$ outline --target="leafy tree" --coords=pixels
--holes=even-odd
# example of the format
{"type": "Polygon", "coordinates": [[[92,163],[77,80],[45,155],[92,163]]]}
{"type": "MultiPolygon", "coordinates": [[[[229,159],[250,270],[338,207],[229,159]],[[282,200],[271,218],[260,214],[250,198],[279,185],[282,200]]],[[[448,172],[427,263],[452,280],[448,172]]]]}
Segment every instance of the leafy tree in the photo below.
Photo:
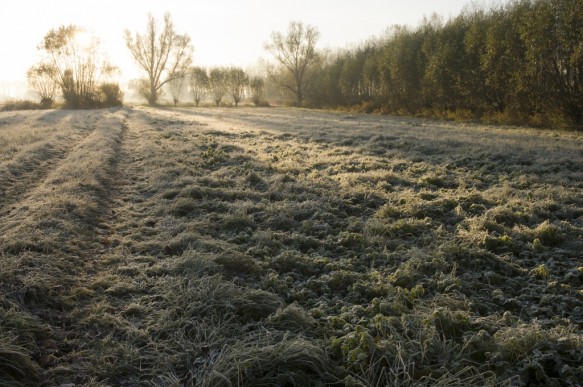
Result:
{"type": "Polygon", "coordinates": [[[423,54],[421,50],[423,39],[421,33],[415,32],[406,27],[395,26],[393,32],[391,39],[385,44],[379,66],[380,75],[382,86],[382,92],[390,111],[399,112],[403,110],[413,114],[420,108],[423,73],[425,66],[425,62],[423,54]]]}
{"type": "Polygon", "coordinates": [[[362,92],[362,81],[361,83],[362,69],[361,64],[356,59],[357,53],[349,52],[338,58],[338,64],[342,66],[338,80],[338,83],[342,94],[350,104],[357,103],[362,92]]]}
{"type": "Polygon", "coordinates": [[[519,31],[525,47],[525,81],[529,84],[532,91],[530,96],[536,103],[535,112],[545,111],[551,115],[558,114],[576,123],[581,123],[583,118],[583,16],[581,10],[581,0],[539,1],[523,4],[527,9],[519,26],[519,31]]]}
{"type": "Polygon", "coordinates": [[[381,80],[380,67],[381,53],[379,49],[375,47],[368,47],[365,52],[365,58],[362,64],[362,74],[359,82],[358,95],[362,100],[371,100],[376,99],[381,96],[382,87],[381,80]]]}
{"type": "Polygon", "coordinates": [[[194,67],[190,69],[189,76],[189,80],[190,92],[192,96],[196,106],[199,106],[200,101],[202,100],[208,91],[209,87],[209,77],[205,68],[199,67],[194,67]]]}
{"type": "Polygon", "coordinates": [[[27,73],[28,84],[38,93],[41,100],[41,105],[45,107],[50,107],[53,103],[58,87],[57,83],[55,81],[56,76],[54,67],[46,63],[41,63],[30,68],[27,73]]]}
{"type": "Polygon", "coordinates": [[[232,67],[227,70],[226,75],[226,83],[230,93],[234,100],[236,107],[239,103],[244,96],[246,88],[249,84],[249,78],[243,69],[236,67],[232,67]]]}
{"type": "Polygon", "coordinates": [[[192,48],[189,35],[176,33],[169,13],[164,15],[164,26],[160,29],[153,16],[149,14],[145,34],[140,34],[136,32],[133,36],[129,30],[125,31],[126,45],[141,68],[147,72],[147,78],[143,81],[141,92],[150,105],[156,105],[162,89],[165,84],[183,76],[191,62],[192,48]]]}
{"type": "Polygon", "coordinates": [[[94,37],[89,35],[81,28],[73,25],[69,25],[50,30],[45,36],[43,41],[39,47],[45,54],[42,66],[46,66],[45,74],[51,77],[61,90],[67,106],[73,108],[99,106],[98,87],[102,79],[113,74],[116,69],[105,59],[105,55],[100,52],[98,40],[94,37]]]}
{"type": "Polygon", "coordinates": [[[292,92],[296,98],[297,104],[301,106],[310,83],[312,73],[315,68],[320,62],[322,57],[316,50],[316,44],[319,37],[319,33],[317,29],[309,25],[305,26],[300,22],[291,22],[285,35],[280,32],[272,32],[271,41],[265,45],[265,49],[273,55],[277,64],[277,68],[270,71],[270,74],[274,82],[292,92]]]}
{"type": "Polygon", "coordinates": [[[424,39],[423,50],[427,60],[424,77],[424,90],[427,100],[437,109],[442,111],[471,108],[472,96],[479,91],[468,86],[471,84],[470,78],[474,76],[471,72],[479,66],[479,60],[472,60],[466,48],[465,40],[469,29],[469,22],[465,16],[461,15],[432,31],[432,39],[424,39]]]}
{"type": "Polygon", "coordinates": [[[221,67],[215,67],[211,69],[209,75],[209,88],[213,99],[217,106],[219,106],[221,102],[223,97],[227,91],[228,87],[227,80],[227,70],[221,67]]]}
{"type": "MultiPolygon", "coordinates": [[[[310,74],[314,74],[309,95],[311,103],[316,106],[358,104],[366,111],[378,109],[386,112],[415,114],[428,112],[441,115],[466,118],[468,113],[473,117],[508,123],[539,124],[563,127],[583,125],[583,14],[580,0],[516,0],[489,10],[476,6],[445,22],[437,14],[425,20],[416,28],[394,26],[382,40],[371,42],[354,50],[339,52],[332,59],[312,68],[310,74]]],[[[302,62],[293,60],[301,57],[300,33],[291,26],[288,36],[274,35],[274,42],[268,47],[279,57],[279,65],[271,74],[280,85],[287,81],[288,90],[295,92],[293,64],[302,62]],[[296,47],[297,51],[285,50],[289,47],[296,47]],[[296,55],[285,56],[286,51],[296,55]]]]}
{"type": "Polygon", "coordinates": [[[482,58],[485,54],[486,50],[486,40],[489,21],[488,13],[483,9],[478,9],[473,12],[469,13],[465,16],[468,26],[464,38],[466,57],[466,75],[464,78],[464,92],[468,109],[475,110],[475,115],[479,116],[487,112],[492,111],[495,106],[492,97],[492,90],[486,81],[486,76],[482,66],[482,58]]]}
{"type": "Polygon", "coordinates": [[[327,63],[325,63],[315,71],[308,94],[309,100],[312,105],[320,107],[325,106],[336,106],[343,103],[343,94],[338,79],[340,78],[344,61],[339,57],[327,57],[327,63]]]}
{"type": "Polygon", "coordinates": [[[253,77],[250,81],[249,87],[251,92],[251,99],[254,104],[258,107],[263,102],[263,98],[265,86],[265,82],[263,78],[259,77],[253,77]]]}
{"type": "Polygon", "coordinates": [[[516,114],[527,109],[525,104],[527,100],[520,96],[523,94],[519,85],[524,58],[524,46],[510,12],[504,9],[498,9],[490,12],[485,32],[484,50],[480,58],[480,67],[485,85],[488,89],[488,99],[492,109],[496,112],[512,111],[516,114]]]}

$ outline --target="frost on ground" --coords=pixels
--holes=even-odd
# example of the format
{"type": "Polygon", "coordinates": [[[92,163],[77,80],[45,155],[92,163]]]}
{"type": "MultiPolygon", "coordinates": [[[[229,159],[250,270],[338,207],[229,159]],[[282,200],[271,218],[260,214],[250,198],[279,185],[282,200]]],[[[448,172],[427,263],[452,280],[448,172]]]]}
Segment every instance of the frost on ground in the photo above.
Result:
{"type": "Polygon", "coordinates": [[[1,112],[0,118],[0,384],[159,385],[297,385],[397,386],[456,385],[574,385],[583,379],[583,259],[583,138],[580,134],[442,123],[423,120],[277,108],[153,109],[140,107],[91,111],[1,112]]]}

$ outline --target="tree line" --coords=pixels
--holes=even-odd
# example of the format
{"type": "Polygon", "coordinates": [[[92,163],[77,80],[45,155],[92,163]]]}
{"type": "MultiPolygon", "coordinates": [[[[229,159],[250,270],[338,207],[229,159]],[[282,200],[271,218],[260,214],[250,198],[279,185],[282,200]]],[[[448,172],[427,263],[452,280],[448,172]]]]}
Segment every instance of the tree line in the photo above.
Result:
{"type": "MultiPolygon", "coordinates": [[[[498,7],[468,10],[446,21],[437,16],[424,19],[418,27],[392,26],[385,37],[372,40],[356,48],[330,54],[315,49],[320,34],[315,27],[296,22],[291,22],[286,33],[274,32],[265,47],[274,60],[266,68],[268,77],[251,78],[239,67],[215,67],[207,69],[192,65],[192,48],[190,36],[176,32],[169,14],[165,15],[162,26],[150,15],[144,33],[125,31],[125,41],[137,64],[147,74],[135,87],[150,105],[156,105],[163,91],[169,91],[176,105],[188,90],[196,106],[206,97],[220,105],[229,94],[236,106],[248,94],[256,105],[263,102],[267,80],[285,90],[296,104],[320,107],[347,107],[393,114],[423,115],[482,120],[488,122],[580,127],[583,123],[583,16],[580,0],[515,0],[498,7]]],[[[56,90],[60,90],[67,104],[73,107],[94,104],[101,106],[122,101],[119,86],[107,80],[116,69],[101,57],[96,42],[86,45],[83,52],[76,37],[82,29],[70,26],[49,31],[39,48],[44,52],[43,61],[29,70],[29,82],[38,91],[43,103],[51,104],[56,90]]]]}
{"type": "Polygon", "coordinates": [[[319,106],[357,106],[366,111],[378,111],[394,114],[424,114],[478,119],[495,122],[564,126],[581,125],[583,110],[583,16],[581,0],[517,0],[496,8],[468,10],[445,22],[437,16],[427,18],[416,28],[397,26],[391,28],[388,36],[330,56],[314,75],[309,92],[310,103],[319,106]]]}
{"type": "MultiPolygon", "coordinates": [[[[168,82],[166,90],[170,95],[175,106],[180,102],[184,102],[184,98],[193,102],[197,107],[203,101],[209,99],[218,106],[225,102],[225,97],[230,97],[236,107],[244,98],[249,97],[252,103],[257,106],[266,105],[267,103],[264,98],[264,92],[265,82],[263,78],[258,76],[250,77],[242,68],[235,66],[226,67],[218,66],[207,68],[198,66],[194,66],[186,69],[168,82]]],[[[139,94],[147,97],[144,93],[143,83],[139,82],[136,88],[139,94]]]]}
{"type": "MultiPolygon", "coordinates": [[[[209,97],[219,106],[226,95],[230,95],[237,106],[248,94],[255,105],[267,104],[264,100],[264,79],[260,77],[250,77],[241,67],[213,67],[209,69],[192,66],[192,57],[193,49],[190,36],[176,32],[170,14],[166,14],[161,27],[152,15],[148,16],[145,33],[125,31],[125,42],[137,64],[147,75],[134,83],[133,88],[151,105],[157,105],[164,90],[169,92],[176,106],[184,94],[189,93],[197,107],[204,97],[209,97]]],[[[118,83],[111,81],[117,70],[106,58],[105,54],[100,50],[98,38],[90,35],[81,27],[70,25],[52,29],[46,34],[38,48],[41,53],[41,61],[29,69],[27,75],[29,85],[37,92],[44,107],[52,107],[59,90],[67,108],[103,107],[121,105],[123,96],[118,83]]]]}

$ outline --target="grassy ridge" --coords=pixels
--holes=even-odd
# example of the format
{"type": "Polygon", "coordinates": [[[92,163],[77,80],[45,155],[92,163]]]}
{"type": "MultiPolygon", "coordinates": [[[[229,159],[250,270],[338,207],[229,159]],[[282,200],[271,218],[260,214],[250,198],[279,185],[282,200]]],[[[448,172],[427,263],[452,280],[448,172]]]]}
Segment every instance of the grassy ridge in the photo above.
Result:
{"type": "Polygon", "coordinates": [[[127,385],[189,383],[193,385],[493,385],[537,383],[564,385],[581,379],[583,304],[580,291],[583,275],[580,259],[583,218],[581,138],[575,134],[561,135],[542,132],[436,124],[431,122],[282,109],[136,110],[79,112],[77,125],[57,130],[63,134],[82,126],[89,129],[37,186],[19,199],[14,195],[15,208],[3,218],[0,257],[8,269],[0,277],[2,299],[0,381],[25,380],[23,375],[33,375],[46,384],[127,385]]]}
{"type": "Polygon", "coordinates": [[[3,217],[0,233],[0,253],[3,269],[0,275],[2,315],[1,369],[8,372],[0,374],[0,383],[10,385],[18,381],[26,385],[47,379],[47,375],[64,372],[57,363],[68,361],[65,354],[75,342],[68,311],[78,306],[69,301],[69,293],[88,267],[96,222],[107,195],[108,181],[115,157],[116,145],[120,140],[123,129],[122,113],[87,113],[56,112],[33,117],[33,121],[18,125],[19,120],[13,120],[13,125],[1,131],[5,139],[15,146],[21,145],[23,149],[3,165],[2,173],[18,176],[7,181],[6,192],[12,193],[14,202],[3,217]],[[37,141],[33,128],[38,126],[47,135],[37,141]]]}

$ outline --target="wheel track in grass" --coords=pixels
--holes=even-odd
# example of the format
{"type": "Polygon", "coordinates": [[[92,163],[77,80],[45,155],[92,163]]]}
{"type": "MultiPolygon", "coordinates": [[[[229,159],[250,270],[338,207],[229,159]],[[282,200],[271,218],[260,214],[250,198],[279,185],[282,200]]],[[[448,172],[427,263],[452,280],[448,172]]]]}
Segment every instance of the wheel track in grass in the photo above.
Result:
{"type": "MultiPolygon", "coordinates": [[[[138,386],[156,379],[185,373],[183,356],[169,342],[169,336],[180,335],[180,329],[166,331],[158,325],[174,324],[170,321],[162,321],[163,305],[176,308],[181,306],[165,299],[165,285],[174,288],[186,279],[174,270],[175,253],[165,250],[171,239],[184,230],[185,225],[168,213],[163,196],[169,185],[178,184],[172,179],[181,179],[194,164],[184,165],[184,161],[190,159],[184,152],[199,152],[195,140],[197,128],[192,129],[181,121],[178,128],[174,126],[175,117],[162,111],[136,108],[129,113],[126,132],[117,158],[116,175],[108,200],[109,204],[103,227],[103,232],[95,246],[95,258],[74,292],[83,295],[78,306],[71,314],[71,321],[77,321],[74,330],[79,333],[77,338],[92,355],[92,362],[84,362],[83,369],[86,377],[111,385],[138,386]]],[[[80,345],[71,353],[82,349],[80,345]]]]}
{"type": "Polygon", "coordinates": [[[48,113],[38,114],[31,118],[26,116],[13,118],[11,123],[1,128],[0,132],[3,142],[2,146],[14,150],[8,157],[0,162],[0,179],[2,183],[0,189],[0,220],[7,216],[11,211],[43,182],[46,177],[64,160],[75,147],[91,134],[93,130],[90,123],[80,121],[82,112],[68,111],[53,111],[48,113]],[[27,135],[22,133],[24,131],[32,132],[27,135]],[[31,142],[25,142],[28,135],[31,142]],[[15,139],[15,135],[21,137],[15,139]]]}
{"type": "Polygon", "coordinates": [[[93,223],[92,232],[84,235],[87,239],[87,246],[83,259],[82,266],[77,270],[75,280],[68,290],[66,295],[70,308],[62,318],[64,328],[60,334],[65,336],[71,343],[62,348],[63,356],[53,369],[46,370],[46,385],[69,383],[82,384],[89,382],[92,376],[87,370],[94,361],[91,357],[91,343],[109,334],[96,324],[94,320],[84,314],[88,308],[99,307],[100,297],[104,294],[98,289],[92,290],[86,286],[94,282],[101,274],[103,267],[101,260],[104,258],[103,253],[109,246],[107,242],[112,220],[115,214],[115,202],[119,191],[124,184],[125,168],[124,148],[128,131],[128,121],[129,109],[123,109],[120,114],[119,121],[113,123],[119,126],[119,131],[111,138],[107,138],[111,154],[104,156],[101,164],[107,169],[100,176],[99,196],[100,206],[93,223]],[[69,375],[55,372],[55,368],[64,368],[70,371],[69,375]]]}
{"type": "MultiPolygon", "coordinates": [[[[102,121],[111,117],[100,117],[100,113],[90,112],[72,112],[69,120],[67,128],[63,132],[82,129],[83,133],[73,136],[73,141],[56,154],[54,158],[42,165],[36,170],[33,165],[29,165],[30,174],[18,182],[18,187],[14,188],[15,192],[21,191],[19,196],[12,199],[13,204],[7,212],[2,214],[2,224],[0,228],[0,235],[6,236],[11,229],[25,227],[27,222],[31,222],[31,228],[38,226],[45,216],[50,215],[58,210],[51,207],[60,196],[67,198],[86,196],[90,202],[93,198],[91,191],[98,188],[99,179],[103,180],[106,176],[97,176],[98,171],[91,171],[94,166],[83,163],[85,156],[90,150],[92,143],[101,134],[95,133],[100,129],[100,125],[106,125],[102,121]],[[75,182],[80,182],[82,186],[76,187],[75,182]],[[83,177],[88,177],[87,182],[83,181],[83,177]]],[[[81,203],[74,203],[71,209],[65,202],[56,201],[59,205],[58,209],[70,214],[65,215],[70,218],[75,216],[75,211],[81,203]]],[[[6,241],[6,238],[1,238],[0,241],[6,241]]],[[[43,161],[39,159],[30,162],[39,161],[43,161]]]]}
{"type": "Polygon", "coordinates": [[[143,232],[144,224],[150,210],[143,202],[151,193],[148,188],[148,161],[154,158],[163,149],[145,133],[152,129],[147,120],[142,120],[141,113],[131,110],[124,121],[124,134],[119,144],[111,174],[112,178],[108,187],[107,204],[103,209],[99,223],[99,230],[93,237],[90,258],[69,294],[76,303],[67,318],[68,331],[76,345],[68,349],[67,359],[61,366],[78,369],[76,378],[59,378],[56,374],[51,375],[52,380],[61,383],[85,383],[92,379],[109,384],[129,386],[139,385],[135,378],[142,377],[147,370],[140,370],[142,361],[138,357],[154,351],[155,343],[144,337],[145,331],[140,329],[148,316],[132,317],[124,313],[136,298],[147,297],[148,287],[143,283],[136,283],[144,278],[137,273],[140,257],[134,250],[133,234],[143,232]],[[136,343],[141,343],[147,348],[135,348],[136,343]],[[92,358],[87,358],[88,352],[92,358]]]}
{"type": "Polygon", "coordinates": [[[66,133],[81,128],[83,135],[77,135],[60,154],[45,165],[30,179],[32,187],[22,188],[9,214],[5,215],[0,226],[0,255],[4,269],[0,276],[1,299],[17,306],[18,313],[32,317],[44,327],[37,343],[28,343],[29,347],[38,348],[30,355],[42,369],[41,385],[60,385],[63,381],[63,375],[78,367],[79,359],[74,355],[82,352],[83,343],[77,340],[76,325],[70,318],[77,306],[75,289],[92,274],[99,237],[103,232],[102,221],[106,216],[111,185],[116,173],[120,147],[125,133],[127,109],[110,109],[106,110],[73,112],[70,125],[62,131],[66,133]]]}

